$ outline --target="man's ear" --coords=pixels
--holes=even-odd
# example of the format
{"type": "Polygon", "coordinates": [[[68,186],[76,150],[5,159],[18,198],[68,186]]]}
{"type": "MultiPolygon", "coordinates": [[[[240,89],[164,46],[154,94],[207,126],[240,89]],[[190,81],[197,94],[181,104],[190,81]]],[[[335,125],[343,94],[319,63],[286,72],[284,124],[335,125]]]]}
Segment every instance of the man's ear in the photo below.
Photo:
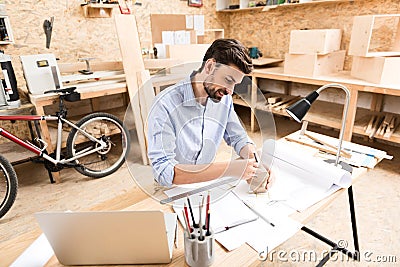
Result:
{"type": "Polygon", "coordinates": [[[210,74],[213,73],[214,69],[215,69],[216,63],[215,59],[211,58],[207,60],[205,64],[204,69],[206,74],[210,74]]]}

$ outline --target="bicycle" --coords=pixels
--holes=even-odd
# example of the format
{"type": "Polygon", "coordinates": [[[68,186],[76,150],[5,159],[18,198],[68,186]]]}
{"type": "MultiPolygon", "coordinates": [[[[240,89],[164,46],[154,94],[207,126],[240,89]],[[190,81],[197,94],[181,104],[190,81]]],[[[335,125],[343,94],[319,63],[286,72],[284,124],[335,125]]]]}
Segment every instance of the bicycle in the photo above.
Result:
{"type": "MultiPolygon", "coordinates": [[[[118,170],[125,161],[125,157],[129,152],[130,139],[128,130],[116,116],[106,113],[101,112],[90,114],[82,118],[75,124],[67,119],[67,110],[63,101],[75,102],[80,100],[80,96],[75,87],[47,91],[44,93],[57,93],[59,97],[59,111],[54,115],[38,116],[40,115],[26,115],[16,116],[6,115],[0,116],[0,120],[23,121],[34,122],[36,127],[37,138],[32,142],[22,140],[0,127],[0,135],[25,148],[36,154],[48,171],[52,182],[51,172],[57,172],[61,170],[65,167],[75,168],[78,172],[89,177],[98,178],[107,176],[118,170]],[[48,145],[45,141],[41,139],[37,121],[57,121],[57,135],[56,148],[55,152],[48,154],[46,150],[48,145]],[[61,153],[62,145],[62,131],[65,124],[73,128],[68,135],[66,143],[66,153],[61,153]]],[[[18,183],[17,176],[13,167],[9,161],[0,154],[0,218],[4,216],[11,208],[15,201],[18,189],[18,183]]]]}

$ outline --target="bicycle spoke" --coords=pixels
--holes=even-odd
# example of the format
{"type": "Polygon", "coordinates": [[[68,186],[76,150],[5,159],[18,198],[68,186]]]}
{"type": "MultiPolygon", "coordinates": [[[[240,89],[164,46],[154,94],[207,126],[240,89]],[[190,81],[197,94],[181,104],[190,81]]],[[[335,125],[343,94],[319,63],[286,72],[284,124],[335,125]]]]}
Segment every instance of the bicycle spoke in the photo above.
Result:
{"type": "Polygon", "coordinates": [[[98,143],[91,141],[79,131],[75,130],[72,131],[68,139],[68,148],[70,157],[75,157],[77,162],[80,165],[76,169],[83,174],[93,177],[101,177],[105,176],[119,168],[124,161],[128,150],[129,138],[127,130],[123,128],[122,123],[114,116],[104,113],[95,113],[84,118],[76,125],[94,138],[104,141],[105,146],[102,146],[98,143]]]}

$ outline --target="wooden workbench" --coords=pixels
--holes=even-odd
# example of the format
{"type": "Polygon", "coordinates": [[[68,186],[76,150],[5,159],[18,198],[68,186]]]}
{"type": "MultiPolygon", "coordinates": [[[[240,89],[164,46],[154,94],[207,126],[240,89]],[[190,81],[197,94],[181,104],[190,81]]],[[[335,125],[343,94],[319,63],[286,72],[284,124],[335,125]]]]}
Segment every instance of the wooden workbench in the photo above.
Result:
{"type": "MultiPolygon", "coordinates": [[[[0,146],[0,154],[6,158],[6,159],[12,163],[23,161],[29,158],[35,157],[37,155],[32,152],[13,142],[7,141],[4,137],[0,146]]],[[[31,115],[35,113],[34,105],[30,103],[22,103],[20,107],[16,108],[12,108],[8,109],[9,108],[0,109],[0,115],[31,115]]],[[[23,139],[28,136],[22,136],[20,132],[14,132],[10,129],[6,125],[1,127],[10,132],[11,132],[19,138],[23,139]]],[[[20,121],[21,124],[26,122],[20,121]]],[[[18,126],[12,128],[18,128],[18,126]]],[[[22,127],[25,129],[27,127],[22,127]]]]}
{"type": "MultiPolygon", "coordinates": [[[[356,120],[360,119],[364,116],[370,116],[375,113],[379,113],[382,106],[382,95],[400,96],[400,86],[385,85],[375,84],[371,83],[351,77],[349,71],[344,71],[327,75],[315,77],[309,77],[286,74],[283,73],[283,67],[274,67],[270,68],[263,68],[255,69],[250,75],[252,79],[251,100],[250,106],[237,99],[236,103],[251,107],[252,111],[251,120],[251,129],[253,132],[256,128],[255,112],[257,108],[258,101],[257,96],[257,90],[258,84],[261,79],[307,84],[320,86],[331,83],[338,83],[347,87],[350,92],[350,100],[348,114],[346,121],[346,128],[344,134],[344,140],[350,141],[353,133],[362,135],[366,135],[364,131],[364,125],[357,125],[356,120]],[[357,108],[358,92],[367,92],[374,93],[373,95],[370,109],[357,108]]],[[[305,119],[314,123],[340,129],[341,126],[342,112],[343,105],[338,104],[325,101],[318,101],[318,99],[305,119]]],[[[389,138],[376,137],[393,142],[400,143],[400,132],[398,131],[389,138]]],[[[288,116],[284,110],[274,111],[273,112],[280,115],[288,116]]],[[[285,94],[290,94],[290,90],[286,90],[285,94]]]]}
{"type": "MultiPolygon", "coordinates": [[[[96,82],[92,82],[93,86],[88,87],[82,83],[68,85],[67,83],[64,87],[73,86],[78,86],[77,92],[81,93],[81,100],[90,99],[92,100],[92,107],[96,101],[93,99],[105,96],[127,93],[127,84],[124,79],[125,75],[123,73],[122,77],[117,76],[114,83],[101,84],[101,79],[96,85],[96,82]]],[[[36,109],[37,115],[55,115],[53,114],[45,114],[45,107],[58,103],[58,96],[55,94],[47,94],[35,95],[29,94],[30,100],[36,109]]],[[[180,60],[172,59],[144,59],[144,64],[145,68],[159,71],[164,70],[182,63],[180,60]]],[[[161,90],[161,87],[175,83],[183,78],[182,75],[176,74],[167,74],[164,75],[160,74],[151,77],[152,86],[154,87],[157,93],[161,90]]],[[[94,62],[90,64],[91,71],[96,71],[122,71],[123,66],[121,61],[113,61],[109,62],[94,62]]],[[[52,141],[52,138],[46,121],[40,121],[43,139],[48,145],[47,149],[48,153],[52,153],[55,149],[55,140],[52,141]]],[[[78,71],[87,67],[83,61],[78,63],[67,63],[59,64],[60,72],[65,74],[78,73],[78,71]]],[[[53,174],[55,182],[60,182],[60,176],[59,171],[53,174]]]]}
{"type": "MultiPolygon", "coordinates": [[[[81,94],[81,100],[87,99],[91,99],[100,97],[105,96],[125,93],[127,92],[126,83],[124,82],[119,82],[117,83],[109,84],[92,87],[85,87],[76,90],[81,94]]],[[[29,95],[31,103],[35,106],[37,115],[55,115],[53,114],[46,114],[44,110],[44,106],[49,106],[58,103],[59,98],[57,94],[51,93],[53,94],[29,95]]],[[[41,119],[40,124],[43,140],[48,144],[47,151],[49,154],[53,152],[55,148],[50,134],[48,126],[46,121],[42,120],[41,119]]],[[[60,176],[59,172],[53,173],[53,177],[56,182],[60,182],[60,176]]]]}
{"type": "MultiPolygon", "coordinates": [[[[142,192],[135,190],[131,190],[124,194],[118,196],[105,202],[101,203],[89,210],[160,210],[168,212],[172,212],[171,205],[161,205],[158,201],[142,192]]],[[[218,244],[216,247],[216,254],[214,266],[248,266],[254,264],[259,264],[258,255],[249,245],[243,245],[234,251],[228,252],[218,244]]],[[[8,263],[12,263],[42,232],[38,229],[36,230],[0,244],[0,248],[8,263]]],[[[297,212],[290,217],[304,224],[306,223],[321,211],[327,208],[337,198],[348,190],[342,189],[319,202],[302,212],[297,212]]],[[[183,244],[183,230],[179,223],[178,235],[179,241],[179,248],[174,248],[172,262],[164,266],[186,266],[184,257],[183,244]]],[[[353,184],[358,181],[367,170],[364,168],[357,168],[353,170],[353,184]]],[[[295,146],[300,147],[308,154],[312,154],[317,151],[312,148],[303,146],[296,143],[290,143],[295,146]]],[[[54,255],[45,266],[62,266],[58,261],[54,255]]]]}

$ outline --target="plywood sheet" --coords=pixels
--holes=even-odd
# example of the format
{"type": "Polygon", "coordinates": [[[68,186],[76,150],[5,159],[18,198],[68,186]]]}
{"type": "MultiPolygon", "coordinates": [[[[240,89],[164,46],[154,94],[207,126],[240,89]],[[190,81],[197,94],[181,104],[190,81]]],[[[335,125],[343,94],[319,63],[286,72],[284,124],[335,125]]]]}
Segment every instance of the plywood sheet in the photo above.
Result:
{"type": "Polygon", "coordinates": [[[141,48],[137,29],[136,20],[134,15],[117,15],[115,18],[115,23],[119,41],[125,75],[126,75],[126,81],[131,103],[138,139],[144,164],[147,166],[148,162],[146,144],[144,129],[144,123],[141,112],[138,91],[141,85],[139,85],[137,75],[145,70],[143,59],[141,53],[141,48]]]}

